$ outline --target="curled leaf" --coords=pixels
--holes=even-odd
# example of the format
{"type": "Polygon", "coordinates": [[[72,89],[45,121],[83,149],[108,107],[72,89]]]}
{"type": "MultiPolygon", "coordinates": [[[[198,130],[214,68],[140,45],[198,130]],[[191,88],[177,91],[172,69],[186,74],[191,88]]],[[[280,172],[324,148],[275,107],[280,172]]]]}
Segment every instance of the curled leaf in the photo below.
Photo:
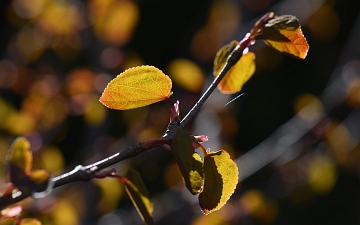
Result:
{"type": "Polygon", "coordinates": [[[190,134],[184,130],[179,129],[176,134],[173,140],[171,148],[172,148],[176,160],[184,180],[186,186],[189,191],[193,194],[198,194],[202,187],[203,183],[203,164],[199,154],[196,153],[193,144],[193,138],[191,138],[190,134]]]}
{"type": "Polygon", "coordinates": [[[295,16],[289,15],[283,15],[270,20],[266,23],[262,34],[259,38],[263,39],[266,44],[272,47],[281,52],[287,53],[299,58],[303,59],[306,57],[309,47],[308,43],[303,34],[301,28],[299,20],[295,16]]]}
{"type": "MultiPolygon", "coordinates": [[[[231,94],[239,92],[242,88],[245,83],[251,78],[255,71],[255,54],[251,52],[246,52],[248,53],[243,54],[239,61],[227,72],[223,79],[219,82],[218,89],[224,94],[231,94]]],[[[237,46],[238,42],[236,41],[232,41],[227,45],[221,48],[218,52],[215,58],[214,63],[214,76],[217,77],[221,71],[225,64],[229,55],[233,49],[237,46]]]]}
{"type": "Polygon", "coordinates": [[[100,102],[111,109],[124,110],[146,106],[161,101],[166,100],[173,93],[171,92],[172,84],[171,79],[160,70],[152,66],[139,66],[127,70],[120,74],[115,79],[111,80],[103,92],[100,98],[100,102]]]}
{"type": "Polygon", "coordinates": [[[117,178],[124,184],[126,192],[127,192],[130,198],[137,210],[142,219],[149,225],[154,224],[152,217],[153,207],[152,203],[151,203],[149,195],[144,183],[143,182],[139,173],[135,171],[131,170],[127,173],[126,178],[116,175],[115,177],[117,178]]]}
{"type": "Polygon", "coordinates": [[[199,203],[202,210],[206,215],[221,208],[228,200],[233,193],[235,189],[238,182],[238,168],[235,162],[231,159],[229,154],[225,150],[221,150],[217,152],[211,152],[206,155],[204,159],[204,186],[202,191],[199,195],[199,203]]]}

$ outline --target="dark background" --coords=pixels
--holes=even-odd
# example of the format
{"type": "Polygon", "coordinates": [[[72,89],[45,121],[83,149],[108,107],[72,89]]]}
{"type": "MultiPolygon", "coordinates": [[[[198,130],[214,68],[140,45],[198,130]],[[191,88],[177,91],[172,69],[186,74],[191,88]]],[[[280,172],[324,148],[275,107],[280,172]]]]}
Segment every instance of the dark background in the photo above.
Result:
{"type": "MultiPolygon", "coordinates": [[[[60,162],[57,170],[66,171],[79,164],[88,164],[105,157],[129,144],[161,136],[165,130],[168,120],[168,107],[164,102],[140,109],[121,111],[107,109],[96,102],[107,82],[128,67],[144,64],[156,66],[171,77],[169,66],[176,59],[185,58],[202,71],[203,83],[209,83],[212,79],[213,59],[218,49],[232,40],[241,40],[259,17],[272,10],[277,14],[292,14],[300,18],[304,35],[310,46],[308,56],[303,60],[282,55],[259,41],[249,49],[256,54],[256,72],[243,89],[246,94],[226,107],[221,107],[234,96],[221,96],[217,90],[197,118],[187,127],[190,131],[210,135],[209,148],[223,148],[229,151],[234,159],[241,159],[244,153],[251,152],[264,140],[274,140],[262,152],[272,153],[281,137],[271,136],[278,128],[289,121],[309,99],[317,100],[319,107],[309,112],[320,113],[324,116],[314,127],[310,127],[298,140],[273,161],[264,164],[240,178],[241,182],[229,203],[221,210],[206,217],[202,215],[196,201],[183,188],[170,151],[164,148],[159,148],[116,166],[119,174],[125,174],[128,168],[135,168],[141,173],[154,201],[155,224],[360,224],[359,142],[358,90],[359,62],[360,2],[351,0],[325,1],[315,7],[315,2],[309,1],[212,1],[117,0],[109,1],[66,1],[62,4],[39,0],[43,5],[37,14],[25,14],[35,9],[21,1],[1,1],[0,52],[0,147],[4,157],[11,142],[16,136],[26,136],[32,145],[34,153],[34,168],[50,168],[46,161],[60,162]],[[67,14],[45,13],[54,9],[77,13],[67,14]],[[125,27],[122,31],[111,35],[118,25],[125,27]],[[326,90],[334,93],[333,101],[326,97],[326,90]],[[119,21],[111,24],[111,16],[119,15],[119,21]],[[120,11],[131,4],[128,11],[120,11]],[[135,21],[126,28],[127,21],[135,21]],[[108,27],[100,26],[109,23],[108,27]]],[[[142,224],[123,189],[119,195],[108,190],[115,186],[101,186],[100,182],[79,183],[62,188],[46,199],[25,203],[24,216],[39,218],[45,224],[62,224],[56,213],[74,219],[66,224],[142,224]],[[104,192],[116,197],[106,199],[104,192]]],[[[180,100],[181,117],[187,112],[200,96],[203,89],[193,89],[174,81],[172,100],[180,100]]],[[[260,163],[267,154],[259,154],[258,162],[247,161],[248,165],[260,163]]],[[[297,133],[301,124],[297,124],[288,134],[297,133]]],[[[311,123],[305,118],[303,124],[311,123]]],[[[190,73],[187,79],[194,79],[190,73]]]]}

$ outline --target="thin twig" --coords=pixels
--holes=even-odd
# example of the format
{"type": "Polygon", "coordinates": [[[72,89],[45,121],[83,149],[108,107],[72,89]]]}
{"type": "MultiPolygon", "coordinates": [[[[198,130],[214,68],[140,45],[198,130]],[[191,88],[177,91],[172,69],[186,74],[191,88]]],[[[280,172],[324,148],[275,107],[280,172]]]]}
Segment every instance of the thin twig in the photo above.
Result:
{"type": "MultiPolygon", "coordinates": [[[[214,90],[231,67],[236,64],[241,57],[244,50],[246,48],[250,45],[252,40],[248,34],[234,49],[230,54],[223,68],[219,74],[214,80],[213,82],[202,96],[180,123],[169,123],[167,130],[162,138],[145,142],[133,144],[109,157],[87,166],[83,166],[79,165],[69,172],[66,173],[53,178],[49,181],[54,189],[57,187],[77,181],[87,181],[93,179],[99,171],[122,161],[136,156],[147,150],[152,149],[158,146],[171,143],[171,142],[175,135],[177,130],[184,127],[187,122],[189,122],[214,90]]],[[[25,193],[17,192],[16,195],[5,195],[0,197],[0,210],[10,205],[18,202],[32,195],[29,193],[25,193]]]]}

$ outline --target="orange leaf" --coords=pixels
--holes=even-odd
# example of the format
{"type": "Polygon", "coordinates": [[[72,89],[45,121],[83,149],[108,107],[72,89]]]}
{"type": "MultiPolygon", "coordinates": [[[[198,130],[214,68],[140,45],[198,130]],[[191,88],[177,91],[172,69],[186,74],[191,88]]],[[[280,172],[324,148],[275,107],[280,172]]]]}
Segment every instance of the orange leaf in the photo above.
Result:
{"type": "Polygon", "coordinates": [[[231,159],[229,154],[225,150],[221,150],[217,152],[212,152],[207,154],[204,159],[204,170],[205,176],[204,181],[204,185],[203,189],[198,198],[200,206],[203,212],[207,214],[220,209],[228,200],[233,193],[235,189],[238,182],[238,168],[235,162],[231,159]]]}
{"type": "MultiPolygon", "coordinates": [[[[219,82],[218,89],[224,94],[231,94],[239,92],[242,88],[244,84],[248,81],[255,71],[255,53],[249,52],[242,56],[238,62],[227,72],[223,79],[219,82]]],[[[217,54],[214,61],[214,76],[217,77],[221,71],[226,62],[227,58],[231,52],[236,46],[239,43],[236,41],[232,41],[232,42],[220,49],[217,54]]]]}
{"type": "Polygon", "coordinates": [[[307,56],[307,54],[309,47],[308,43],[303,34],[301,28],[299,21],[296,17],[289,15],[283,15],[285,16],[280,16],[268,21],[263,30],[263,34],[260,36],[268,46],[272,47],[281,52],[287,53],[297,57],[303,59],[307,56]]]}
{"type": "Polygon", "coordinates": [[[120,74],[108,84],[100,98],[101,103],[110,108],[119,110],[123,110],[141,107],[165,100],[172,94],[171,90],[172,84],[171,79],[160,70],[152,66],[142,66],[129,69],[120,74]]]}

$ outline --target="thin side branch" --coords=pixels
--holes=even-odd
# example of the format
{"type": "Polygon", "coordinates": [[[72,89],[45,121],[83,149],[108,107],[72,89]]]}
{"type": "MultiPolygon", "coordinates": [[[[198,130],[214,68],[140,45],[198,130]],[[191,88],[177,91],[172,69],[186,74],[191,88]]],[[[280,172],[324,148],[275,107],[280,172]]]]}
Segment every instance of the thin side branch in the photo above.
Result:
{"type": "Polygon", "coordinates": [[[218,85],[223,78],[230,69],[230,68],[236,64],[241,57],[242,55],[244,50],[250,45],[253,40],[251,39],[249,34],[247,34],[243,40],[238,44],[230,54],[228,57],[226,62],[219,74],[214,80],[198,101],[183,119],[180,124],[179,127],[180,128],[184,127],[193,117],[198,111],[218,85]]]}
{"type": "MultiPolygon", "coordinates": [[[[97,173],[106,168],[122,161],[136,156],[147,150],[151,149],[164,144],[170,144],[178,129],[183,128],[192,118],[201,107],[228,71],[241,57],[243,52],[251,43],[253,40],[248,33],[243,40],[236,47],[230,54],[225,65],[220,73],[202,96],[181,122],[170,122],[166,131],[163,137],[154,140],[150,140],[142,143],[136,143],[127,147],[121,151],[109,157],[90,165],[86,166],[79,165],[71,171],[53,178],[49,182],[54,188],[77,181],[87,181],[95,178],[97,173]]],[[[0,210],[10,205],[18,202],[32,195],[28,193],[24,193],[18,192],[13,195],[5,195],[0,197],[0,210]]]]}

